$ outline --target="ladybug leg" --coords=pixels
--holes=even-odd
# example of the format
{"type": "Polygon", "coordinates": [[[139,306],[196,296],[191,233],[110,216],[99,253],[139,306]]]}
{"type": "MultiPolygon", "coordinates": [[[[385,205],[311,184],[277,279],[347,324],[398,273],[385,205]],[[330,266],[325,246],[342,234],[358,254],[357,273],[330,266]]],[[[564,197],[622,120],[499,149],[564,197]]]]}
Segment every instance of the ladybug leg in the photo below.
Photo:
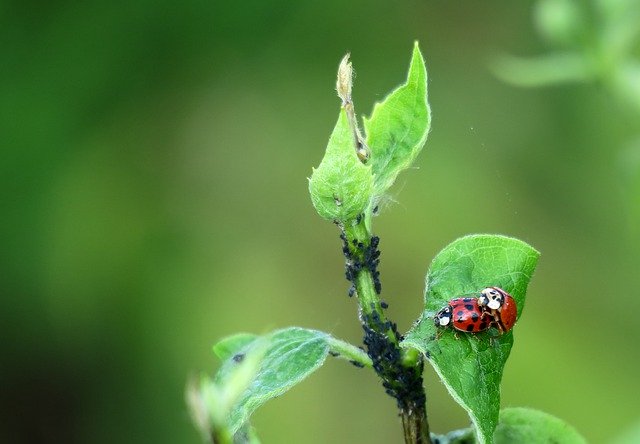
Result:
{"type": "Polygon", "coordinates": [[[495,323],[499,322],[500,317],[498,312],[497,312],[493,310],[482,311],[481,319],[483,319],[487,317],[491,318],[490,323],[495,323]]]}

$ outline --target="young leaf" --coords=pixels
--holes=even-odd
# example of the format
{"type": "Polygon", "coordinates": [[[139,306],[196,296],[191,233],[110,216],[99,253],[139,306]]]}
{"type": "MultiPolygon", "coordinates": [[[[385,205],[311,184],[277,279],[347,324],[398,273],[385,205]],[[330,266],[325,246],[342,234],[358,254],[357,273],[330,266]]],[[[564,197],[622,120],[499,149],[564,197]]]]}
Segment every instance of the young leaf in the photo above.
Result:
{"type": "Polygon", "coordinates": [[[246,333],[239,333],[222,339],[215,344],[213,348],[214,354],[221,360],[226,360],[236,353],[238,351],[248,344],[254,341],[258,337],[254,334],[246,333]]]}
{"type": "Polygon", "coordinates": [[[496,444],[524,443],[533,444],[545,444],[549,443],[566,444],[586,444],[586,440],[573,428],[561,420],[549,414],[537,410],[526,408],[509,408],[500,411],[500,421],[495,431],[494,440],[496,444]]]}
{"type": "Polygon", "coordinates": [[[374,196],[381,196],[394,182],[399,173],[410,166],[425,144],[430,125],[430,110],[427,99],[427,74],[424,61],[416,41],[414,47],[413,54],[406,83],[395,90],[381,103],[376,104],[369,119],[364,118],[364,125],[368,146],[371,151],[371,161],[374,177],[374,196]]]}
{"type": "MultiPolygon", "coordinates": [[[[294,327],[276,331],[264,337],[268,344],[261,361],[259,369],[252,382],[240,397],[229,415],[228,424],[231,433],[236,433],[256,409],[267,401],[282,394],[301,381],[323,364],[329,351],[328,335],[322,332],[294,327]]],[[[254,341],[246,344],[225,361],[215,377],[216,384],[224,386],[225,382],[238,366],[254,352],[255,341],[259,341],[259,337],[254,341]]]]}
{"type": "MultiPolygon", "coordinates": [[[[219,444],[232,444],[251,443],[250,426],[246,425],[243,432],[234,433],[230,430],[228,419],[235,405],[254,379],[258,371],[268,343],[264,338],[257,337],[252,344],[252,352],[241,359],[232,358],[237,365],[228,372],[223,380],[216,382],[207,375],[202,375],[197,381],[194,377],[189,381],[186,392],[186,400],[194,423],[203,436],[204,440],[209,442],[213,437],[213,441],[219,444]]],[[[238,342],[229,338],[221,342],[233,343],[238,342]]],[[[257,437],[252,441],[257,443],[257,437]]],[[[247,335],[236,335],[236,337],[247,335]]]]}
{"type": "Polygon", "coordinates": [[[354,219],[364,212],[372,196],[373,184],[373,178],[370,166],[363,163],[357,156],[354,135],[344,108],[342,108],[338,120],[328,143],[325,155],[318,168],[313,170],[312,176],[309,180],[309,189],[313,205],[320,216],[331,221],[345,222],[354,219]]]}
{"type": "Polygon", "coordinates": [[[192,379],[187,387],[186,398],[195,425],[207,439],[212,436],[221,444],[259,444],[259,439],[248,421],[249,416],[266,401],[283,393],[302,380],[321,365],[329,353],[347,360],[360,367],[372,367],[372,361],[363,350],[320,331],[291,327],[262,336],[246,333],[236,334],[220,340],[213,348],[215,354],[224,361],[222,366],[213,379],[204,374],[199,381],[192,379]]]}
{"type": "Polygon", "coordinates": [[[434,326],[434,316],[452,298],[462,296],[477,296],[482,289],[491,286],[501,287],[515,298],[519,317],[524,307],[526,289],[536,265],[539,253],[524,242],[508,237],[492,235],[473,235],[458,239],[442,250],[433,260],[426,279],[425,309],[421,318],[406,336],[401,346],[417,348],[426,356],[455,400],[468,412],[476,428],[480,443],[490,443],[498,421],[500,402],[500,384],[504,365],[509,355],[513,340],[512,330],[498,337],[494,329],[477,334],[456,332],[450,328],[442,329],[434,326]]]}

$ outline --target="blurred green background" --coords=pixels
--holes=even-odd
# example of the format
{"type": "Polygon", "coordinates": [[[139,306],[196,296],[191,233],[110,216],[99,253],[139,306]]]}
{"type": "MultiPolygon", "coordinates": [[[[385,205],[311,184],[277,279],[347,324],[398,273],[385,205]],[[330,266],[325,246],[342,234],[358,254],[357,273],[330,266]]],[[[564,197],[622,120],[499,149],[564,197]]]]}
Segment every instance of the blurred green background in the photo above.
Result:
{"type": "MultiPolygon", "coordinates": [[[[348,299],[337,229],[314,214],[305,179],[320,161],[340,105],[333,89],[338,61],[350,50],[356,72],[354,99],[361,115],[405,78],[414,39],[419,41],[427,62],[433,120],[430,138],[414,169],[402,175],[394,191],[395,202],[374,223],[381,240],[383,296],[403,332],[421,311],[424,274],[437,251],[461,235],[486,232],[514,235],[544,253],[528,294],[527,308],[515,331],[516,344],[506,368],[502,391],[503,406],[530,406],[557,415],[576,427],[590,442],[605,442],[639,418],[638,275],[640,236],[640,155],[630,147],[640,135],[640,117],[594,82],[535,89],[515,88],[495,78],[489,68],[491,57],[502,52],[529,56],[549,49],[532,22],[534,2],[489,1],[481,2],[243,1],[3,2],[0,6],[0,293],[3,354],[0,367],[0,443],[200,443],[182,395],[188,374],[217,368],[210,346],[220,337],[239,331],[259,333],[290,325],[321,329],[358,344],[361,339],[354,301],[348,299]]],[[[401,442],[401,430],[394,401],[385,395],[375,375],[332,359],[310,379],[258,411],[253,421],[264,443],[401,442]]],[[[438,433],[469,425],[467,417],[428,369],[426,380],[431,428],[438,433]]]]}

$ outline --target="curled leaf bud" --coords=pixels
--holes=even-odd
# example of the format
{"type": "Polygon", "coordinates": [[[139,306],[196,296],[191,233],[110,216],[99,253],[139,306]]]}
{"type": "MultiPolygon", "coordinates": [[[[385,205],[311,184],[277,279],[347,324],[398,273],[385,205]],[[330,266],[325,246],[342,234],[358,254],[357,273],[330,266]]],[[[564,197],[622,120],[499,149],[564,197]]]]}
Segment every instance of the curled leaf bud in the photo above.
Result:
{"type": "Polygon", "coordinates": [[[347,53],[343,58],[340,63],[337,76],[336,89],[338,95],[342,101],[343,106],[351,102],[352,86],[352,80],[353,72],[352,65],[349,59],[351,54],[347,53]]]}
{"type": "Polygon", "coordinates": [[[313,204],[320,216],[326,219],[343,223],[355,219],[365,211],[371,198],[373,190],[373,178],[370,166],[366,165],[359,159],[357,151],[354,147],[354,135],[344,106],[331,136],[323,159],[318,168],[314,169],[309,182],[309,188],[313,204]]]}

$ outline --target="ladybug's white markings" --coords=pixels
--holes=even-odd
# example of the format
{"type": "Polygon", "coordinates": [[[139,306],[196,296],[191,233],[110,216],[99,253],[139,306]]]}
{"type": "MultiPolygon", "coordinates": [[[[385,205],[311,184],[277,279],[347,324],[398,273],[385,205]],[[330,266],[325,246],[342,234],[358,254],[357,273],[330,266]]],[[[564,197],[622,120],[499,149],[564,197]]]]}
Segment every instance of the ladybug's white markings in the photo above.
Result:
{"type": "Polygon", "coordinates": [[[439,312],[436,316],[436,325],[443,326],[441,327],[447,326],[451,322],[452,316],[452,312],[451,307],[447,306],[439,312]]]}
{"type": "Polygon", "coordinates": [[[503,306],[505,299],[505,294],[496,287],[489,287],[481,290],[481,295],[478,299],[478,305],[482,307],[486,307],[492,310],[498,310],[503,306]]]}

